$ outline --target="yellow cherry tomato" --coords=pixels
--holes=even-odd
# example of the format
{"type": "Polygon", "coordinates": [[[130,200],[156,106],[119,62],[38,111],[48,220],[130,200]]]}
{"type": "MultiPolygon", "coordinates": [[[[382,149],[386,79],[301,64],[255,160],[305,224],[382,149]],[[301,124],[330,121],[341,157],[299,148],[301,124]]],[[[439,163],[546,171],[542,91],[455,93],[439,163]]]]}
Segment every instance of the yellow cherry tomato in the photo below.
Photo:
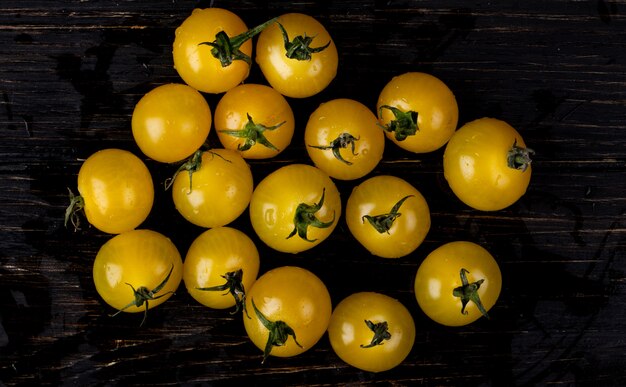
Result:
{"type": "Polygon", "coordinates": [[[303,164],[290,164],[274,171],[264,178],[257,186],[252,195],[249,208],[250,219],[254,230],[262,241],[273,249],[283,252],[296,253],[310,249],[322,242],[330,235],[336,226],[341,215],[341,202],[339,192],[335,184],[327,174],[315,167],[303,164]]]}
{"type": "Polygon", "coordinates": [[[270,355],[280,357],[289,357],[298,355],[312,348],[326,332],[332,311],[332,305],[330,295],[324,283],[312,272],[303,268],[292,266],[283,266],[271,270],[259,277],[250,290],[246,298],[246,308],[249,312],[250,318],[244,314],[243,319],[246,332],[253,344],[264,352],[263,361],[270,355]]]}
{"type": "Polygon", "coordinates": [[[371,372],[379,372],[389,370],[400,364],[409,354],[414,344],[416,332],[413,318],[407,308],[397,300],[386,295],[374,292],[359,292],[351,295],[342,300],[335,308],[332,313],[328,329],[328,336],[333,350],[342,360],[356,368],[371,372]]]}
{"type": "Polygon", "coordinates": [[[460,326],[470,324],[483,316],[488,317],[488,312],[495,304],[500,294],[502,283],[502,277],[498,264],[491,254],[483,247],[472,242],[464,241],[457,241],[444,244],[430,253],[419,266],[414,283],[414,290],[417,301],[420,307],[426,315],[436,322],[448,326],[460,326]]]}
{"type": "Polygon", "coordinates": [[[453,192],[462,202],[475,209],[486,211],[495,211],[503,209],[513,204],[523,196],[529,185],[532,172],[530,156],[535,152],[528,148],[520,134],[512,127],[504,121],[492,118],[482,118],[463,125],[455,134],[446,147],[443,158],[443,164],[444,176],[453,192]]]}
{"type": "Polygon", "coordinates": [[[122,312],[134,313],[143,312],[145,321],[148,309],[156,307],[169,299],[177,289],[182,279],[182,259],[176,247],[169,238],[157,232],[149,230],[133,230],[117,235],[105,243],[98,252],[93,264],[93,279],[97,291],[104,301],[112,307],[122,312]]]}
{"type": "Polygon", "coordinates": [[[226,149],[213,149],[208,151],[199,151],[189,160],[180,167],[171,184],[173,200],[176,208],[181,215],[190,222],[198,226],[210,228],[227,225],[239,217],[247,209],[253,190],[253,177],[249,166],[238,152],[226,149]]]}
{"type": "Polygon", "coordinates": [[[65,224],[70,221],[78,230],[80,221],[79,212],[83,211],[88,222],[101,231],[112,234],[117,234],[134,229],[140,225],[148,216],[152,208],[154,200],[154,188],[151,175],[147,167],[139,158],[129,151],[111,148],[97,151],[85,160],[78,173],[78,196],[74,196],[70,190],[70,204],[66,211],[65,224]]]}
{"type": "Polygon", "coordinates": [[[256,60],[263,74],[271,86],[287,97],[303,98],[312,96],[325,89],[336,76],[338,65],[338,56],[337,49],[330,35],[321,23],[311,16],[299,13],[287,13],[279,17],[276,23],[269,26],[259,35],[256,47],[256,60]]]}
{"type": "Polygon", "coordinates": [[[208,103],[198,91],[184,84],[165,84],[155,88],[143,96],[135,107],[132,116],[132,133],[137,144],[144,154],[154,160],[166,163],[178,162],[190,156],[204,144],[211,128],[212,116],[208,103]]]}
{"type": "Polygon", "coordinates": [[[250,39],[273,21],[271,20],[250,30],[239,16],[228,10],[219,8],[212,8],[202,9],[196,8],[183,22],[176,30],[173,46],[173,55],[174,67],[182,79],[190,86],[200,91],[208,93],[222,93],[234,87],[242,82],[248,77],[250,69],[252,46],[250,39]]]}
{"type": "Polygon", "coordinates": [[[385,85],[378,98],[377,109],[380,123],[385,129],[387,138],[403,149],[416,153],[425,153],[434,151],[444,146],[453,134],[457,126],[458,120],[458,106],[454,95],[447,85],[439,79],[429,74],[418,72],[408,72],[395,77],[385,85]]]}
{"type": "Polygon", "coordinates": [[[362,103],[349,99],[334,99],[319,106],[311,115],[307,123],[305,131],[305,143],[308,154],[316,166],[334,178],[345,180],[353,180],[365,176],[374,169],[382,158],[384,150],[385,137],[378,124],[376,116],[362,103]]]}
{"type": "Polygon", "coordinates": [[[368,179],[354,188],[346,204],[346,222],[351,233],[359,242],[373,254],[385,258],[397,258],[405,256],[414,251],[424,240],[430,228],[431,223],[429,207],[425,199],[419,191],[408,182],[398,177],[387,175],[379,175],[368,179]]]}
{"type": "Polygon", "coordinates": [[[242,84],[226,92],[217,104],[214,122],[218,137],[224,148],[238,150],[245,159],[265,159],[273,157],[282,152],[290,143],[294,133],[295,121],[293,112],[287,100],[274,89],[266,85],[252,84],[242,84]]]}
{"type": "Polygon", "coordinates": [[[230,227],[217,227],[205,231],[196,238],[190,246],[185,258],[183,270],[183,280],[190,295],[201,304],[214,309],[223,309],[236,306],[235,313],[244,307],[246,294],[256,279],[259,271],[260,260],[258,251],[253,241],[243,232],[230,227]]]}

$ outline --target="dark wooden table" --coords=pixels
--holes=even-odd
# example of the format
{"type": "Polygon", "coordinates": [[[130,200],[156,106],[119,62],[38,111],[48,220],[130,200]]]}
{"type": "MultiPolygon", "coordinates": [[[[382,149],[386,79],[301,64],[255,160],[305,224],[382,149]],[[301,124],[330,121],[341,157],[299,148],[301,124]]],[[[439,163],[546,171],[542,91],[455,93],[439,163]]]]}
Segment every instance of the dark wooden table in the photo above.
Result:
{"type": "MultiPolygon", "coordinates": [[[[192,1],[2,0],[0,10],[0,385],[43,384],[63,385],[142,384],[158,385],[195,384],[351,385],[370,384],[413,385],[626,385],[626,2],[530,0],[522,2],[472,1],[192,1]],[[340,71],[329,89],[307,100],[291,100],[299,129],[290,148],[273,161],[250,161],[256,181],[280,165],[308,161],[301,136],[308,115],[323,101],[338,97],[354,98],[374,109],[379,91],[392,76],[408,71],[426,71],[443,79],[455,93],[460,109],[460,124],[485,116],[499,117],[516,127],[536,152],[532,182],[526,195],[511,208],[487,214],[463,206],[452,194],[442,175],[442,150],[420,156],[399,150],[388,141],[384,159],[374,172],[398,175],[412,182],[427,198],[432,212],[432,228],[424,244],[409,256],[395,261],[371,257],[352,239],[343,220],[329,240],[312,250],[296,255],[274,253],[256,238],[245,215],[233,223],[259,243],[263,271],[286,264],[308,267],[326,282],[335,303],[354,291],[375,290],[399,299],[409,308],[417,325],[417,338],[412,352],[398,368],[377,375],[346,366],[333,352],[326,336],[310,351],[290,359],[271,358],[262,366],[260,353],[247,338],[239,316],[202,307],[181,286],[177,294],[151,313],[145,327],[139,328],[137,315],[108,316],[111,311],[99,298],[90,275],[96,251],[110,236],[91,228],[75,233],[63,227],[63,214],[68,202],[66,187],[74,187],[81,162],[94,151],[107,147],[125,148],[143,157],[158,184],[172,173],[173,167],[146,160],[135,145],[129,128],[133,107],[142,95],[160,83],[181,82],[172,66],[171,47],[175,29],[196,6],[231,8],[251,26],[287,11],[315,15],[330,31],[340,51],[340,71]],[[415,301],[411,286],[418,265],[428,252],[443,243],[459,239],[475,241],[490,250],[501,265],[504,281],[501,297],[491,313],[492,317],[461,328],[441,327],[424,316],[415,301]]],[[[169,194],[157,190],[155,209],[143,226],[169,235],[183,254],[200,229],[187,224],[174,210],[169,194]]],[[[344,203],[355,182],[338,182],[344,203]]],[[[248,82],[265,83],[255,66],[248,82]]],[[[213,110],[220,96],[206,95],[213,110]]],[[[208,142],[219,144],[213,131],[208,142]]]]}

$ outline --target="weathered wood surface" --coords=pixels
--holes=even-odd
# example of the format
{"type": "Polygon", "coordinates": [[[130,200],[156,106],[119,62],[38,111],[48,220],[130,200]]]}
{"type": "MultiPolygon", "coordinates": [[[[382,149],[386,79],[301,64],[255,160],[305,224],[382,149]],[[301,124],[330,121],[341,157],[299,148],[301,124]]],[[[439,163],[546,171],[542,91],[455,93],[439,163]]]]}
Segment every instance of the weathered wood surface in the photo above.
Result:
{"type": "MultiPolygon", "coordinates": [[[[398,385],[626,385],[626,42],[626,3],[599,0],[502,2],[472,1],[187,1],[5,0],[0,3],[0,309],[0,384],[100,385],[105,384],[259,384],[320,385],[386,383],[398,385]],[[320,102],[337,97],[355,98],[374,109],[379,91],[391,77],[406,71],[427,71],[443,79],[457,95],[461,123],[483,116],[494,116],[513,124],[536,151],[533,180],[527,194],[511,208],[491,214],[468,209],[454,198],[442,177],[441,151],[419,157],[399,150],[389,143],[377,172],[403,176],[423,192],[431,207],[433,226],[424,244],[413,255],[396,261],[371,258],[350,236],[344,222],[321,246],[296,256],[274,253],[260,243],[263,270],[288,263],[310,268],[326,282],[335,303],[354,291],[375,290],[398,298],[412,311],[418,330],[415,347],[401,367],[377,375],[350,368],[335,356],[325,336],[312,350],[292,359],[272,358],[262,366],[260,352],[249,342],[239,318],[200,306],[181,288],[176,295],[151,313],[146,326],[139,330],[137,316],[107,317],[111,311],[98,297],[91,278],[91,263],[100,245],[110,237],[90,228],[74,234],[63,227],[63,213],[67,204],[66,187],[74,187],[80,162],[96,150],[114,145],[140,154],[130,135],[130,117],[135,103],[143,94],[160,83],[181,82],[172,66],[171,49],[174,30],[195,7],[223,7],[235,11],[251,26],[287,11],[310,13],[326,25],[340,50],[340,71],[332,85],[317,97],[292,101],[300,131],[290,148],[273,161],[251,162],[256,181],[283,163],[308,162],[300,135],[308,116],[320,102]],[[455,329],[438,326],[421,313],[412,294],[412,279],[421,259],[436,246],[454,239],[474,240],[489,249],[499,260],[504,278],[503,292],[490,320],[455,329]]],[[[189,226],[175,211],[167,194],[159,193],[152,213],[144,226],[170,235],[183,254],[200,229],[189,226]]],[[[146,160],[157,182],[172,174],[172,168],[146,160]]],[[[254,237],[245,215],[233,224],[254,237]]],[[[354,183],[338,182],[345,201],[354,183]]],[[[256,67],[248,82],[265,82],[256,67]]],[[[213,109],[219,96],[206,96],[213,109]]]]}

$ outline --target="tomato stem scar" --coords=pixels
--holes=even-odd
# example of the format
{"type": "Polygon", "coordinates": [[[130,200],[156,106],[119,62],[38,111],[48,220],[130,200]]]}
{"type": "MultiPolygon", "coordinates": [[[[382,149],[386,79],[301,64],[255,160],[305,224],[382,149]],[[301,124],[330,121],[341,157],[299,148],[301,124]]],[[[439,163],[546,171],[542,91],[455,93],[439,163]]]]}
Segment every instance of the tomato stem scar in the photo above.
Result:
{"type": "Polygon", "coordinates": [[[365,320],[365,323],[370,330],[375,333],[370,343],[366,345],[361,344],[360,347],[363,348],[369,348],[384,344],[382,340],[387,340],[391,339],[391,335],[388,330],[388,323],[385,321],[378,323],[374,323],[369,320],[365,320]]]}
{"type": "Polygon", "coordinates": [[[466,274],[470,272],[463,268],[460,270],[460,274],[462,285],[454,289],[453,290],[453,296],[461,298],[462,305],[461,313],[467,316],[468,312],[464,310],[469,301],[474,302],[481,313],[485,317],[489,320],[489,316],[480,299],[478,292],[478,290],[484,281],[484,278],[472,283],[469,283],[466,274]]]}
{"type": "Polygon", "coordinates": [[[535,153],[533,149],[528,148],[524,148],[517,145],[517,139],[515,139],[513,144],[511,148],[507,154],[507,163],[508,167],[519,170],[523,172],[529,167],[532,161],[531,156],[535,153]]]}
{"type": "Polygon", "coordinates": [[[318,239],[308,239],[307,232],[309,226],[320,228],[327,228],[333,224],[335,220],[335,214],[333,211],[333,218],[327,222],[323,222],[316,218],[315,213],[321,209],[323,205],[325,196],[325,188],[323,188],[321,197],[318,203],[312,205],[304,203],[300,203],[296,209],[293,222],[294,222],[294,228],[290,234],[288,235],[286,239],[293,237],[297,233],[299,237],[309,242],[313,242],[318,239]]]}
{"type": "Polygon", "coordinates": [[[306,36],[306,34],[297,36],[290,42],[288,34],[284,27],[280,22],[276,22],[281,31],[283,37],[286,53],[285,55],[290,59],[295,59],[300,61],[307,60],[311,60],[312,54],[321,52],[330,46],[331,40],[328,41],[325,45],[315,48],[309,47],[315,37],[306,36]]]}
{"type": "Polygon", "coordinates": [[[404,112],[396,107],[388,105],[383,105],[379,107],[379,116],[382,116],[383,109],[389,109],[394,115],[394,119],[390,121],[388,125],[381,125],[386,132],[393,132],[396,140],[401,141],[405,140],[408,136],[415,135],[419,129],[417,125],[418,113],[419,112],[411,111],[404,112]]]}
{"type": "Polygon", "coordinates": [[[366,219],[380,234],[385,233],[389,234],[390,229],[393,225],[394,221],[402,214],[398,212],[403,202],[414,195],[407,195],[401,199],[394,205],[389,213],[377,215],[365,215],[361,218],[364,223],[366,219]]]}
{"type": "Polygon", "coordinates": [[[352,165],[353,163],[344,159],[340,153],[340,149],[349,147],[350,145],[352,154],[356,156],[359,153],[355,153],[355,147],[356,143],[359,139],[349,133],[345,132],[340,134],[337,138],[331,141],[329,145],[326,146],[310,145],[307,146],[318,149],[325,150],[331,149],[333,154],[336,159],[348,165],[352,165]]]}
{"type": "Polygon", "coordinates": [[[256,315],[263,325],[269,332],[268,339],[264,351],[262,363],[263,364],[269,355],[274,346],[284,346],[290,336],[292,336],[295,343],[301,348],[303,347],[297,341],[295,332],[288,324],[281,320],[273,322],[267,319],[259,310],[255,304],[254,299],[251,299],[252,305],[256,315]]]}
{"type": "Polygon", "coordinates": [[[202,42],[197,45],[207,45],[212,47],[211,54],[220,61],[222,67],[227,67],[232,64],[234,60],[242,60],[251,65],[251,58],[246,54],[240,51],[240,47],[247,41],[262,31],[277,20],[273,18],[247,31],[233,37],[229,37],[226,32],[222,30],[215,35],[215,40],[212,42],[202,42]]]}

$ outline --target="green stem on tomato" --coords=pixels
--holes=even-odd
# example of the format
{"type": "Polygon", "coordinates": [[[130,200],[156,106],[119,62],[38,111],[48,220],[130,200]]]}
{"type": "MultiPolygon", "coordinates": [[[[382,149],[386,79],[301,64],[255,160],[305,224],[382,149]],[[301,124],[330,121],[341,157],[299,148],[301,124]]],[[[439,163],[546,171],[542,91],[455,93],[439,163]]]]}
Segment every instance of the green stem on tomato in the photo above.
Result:
{"type": "Polygon", "coordinates": [[[156,296],[157,293],[161,291],[168,281],[173,271],[174,265],[172,264],[169,272],[162,282],[154,288],[155,289],[150,290],[144,286],[135,289],[131,283],[125,283],[130,286],[133,292],[134,298],[131,302],[115,313],[110,316],[113,317],[117,315],[128,308],[133,306],[140,307],[145,304],[144,316],[140,325],[141,327],[146,320],[149,307],[149,301],[158,299],[175,292],[169,291],[163,294],[156,296]]]}
{"type": "Polygon", "coordinates": [[[532,161],[531,156],[535,153],[533,149],[528,148],[524,148],[517,145],[517,139],[515,139],[513,144],[507,154],[507,167],[519,170],[523,172],[529,167],[532,161]]]}
{"type": "Polygon", "coordinates": [[[326,150],[331,149],[333,154],[336,159],[348,165],[352,165],[352,162],[345,160],[342,156],[340,152],[341,149],[345,149],[350,145],[352,154],[356,156],[359,153],[355,153],[355,149],[356,143],[359,139],[349,133],[345,132],[340,134],[337,138],[331,141],[329,145],[326,146],[308,145],[310,147],[322,150],[326,150]]]}
{"type": "Polygon", "coordinates": [[[413,197],[415,195],[407,195],[401,199],[394,205],[389,213],[377,215],[365,215],[361,218],[364,223],[366,219],[380,234],[387,232],[389,235],[389,231],[393,225],[394,221],[402,214],[398,212],[401,206],[409,197],[413,197]]]}
{"type": "Polygon", "coordinates": [[[213,156],[218,156],[228,162],[232,162],[215,152],[209,150],[199,149],[190,157],[183,163],[179,167],[171,178],[166,178],[164,185],[167,191],[173,184],[178,174],[184,171],[187,171],[189,175],[189,190],[187,194],[190,194],[192,191],[192,178],[194,173],[201,169],[202,163],[202,157],[205,152],[209,152],[213,156]]]}
{"type": "Polygon", "coordinates": [[[262,31],[277,20],[273,18],[245,32],[233,37],[229,37],[225,31],[221,31],[217,33],[213,42],[202,42],[197,45],[207,45],[212,47],[211,54],[220,61],[222,67],[227,67],[232,64],[234,60],[242,60],[251,65],[251,57],[240,51],[241,46],[247,41],[262,31]]]}
{"type": "Polygon", "coordinates": [[[250,319],[247,311],[246,304],[245,306],[246,294],[242,280],[243,276],[243,269],[239,269],[220,276],[226,280],[225,284],[209,287],[198,287],[197,290],[204,291],[227,291],[235,298],[235,310],[230,314],[236,314],[242,309],[250,319]]]}
{"type": "Polygon", "coordinates": [[[390,121],[388,125],[382,125],[383,129],[387,132],[394,133],[394,136],[397,141],[404,141],[408,136],[415,135],[419,129],[417,125],[418,113],[419,112],[411,111],[404,112],[396,107],[388,105],[382,105],[379,109],[379,116],[381,116],[383,109],[388,109],[393,113],[394,119],[390,121]]]}
{"type": "Polygon", "coordinates": [[[295,59],[299,61],[308,60],[312,59],[312,54],[321,52],[330,46],[331,41],[329,40],[325,45],[315,48],[309,47],[315,37],[306,36],[306,32],[303,36],[297,35],[291,42],[287,32],[280,22],[276,22],[281,31],[283,38],[286,55],[289,59],[295,59]]]}
{"type": "Polygon", "coordinates": [[[360,347],[363,348],[369,348],[384,344],[383,341],[391,339],[391,335],[388,329],[388,323],[385,321],[378,323],[374,323],[369,320],[365,320],[365,323],[370,330],[374,333],[374,335],[370,343],[366,345],[361,344],[360,347]]]}
{"type": "Polygon", "coordinates": [[[465,310],[467,304],[471,301],[475,304],[483,316],[489,319],[489,316],[480,299],[478,292],[478,290],[484,281],[484,278],[470,284],[465,274],[470,272],[463,268],[460,270],[460,274],[462,285],[454,289],[453,290],[453,295],[460,298],[462,303],[461,313],[465,315],[469,313],[465,310]]]}
{"type": "Polygon", "coordinates": [[[301,348],[303,347],[298,343],[295,332],[288,324],[283,321],[270,321],[261,313],[255,304],[254,299],[251,299],[252,305],[256,315],[263,325],[269,332],[268,339],[264,351],[262,363],[264,363],[267,358],[270,354],[273,347],[276,346],[284,346],[291,335],[295,343],[301,348]]]}
{"type": "Polygon", "coordinates": [[[297,207],[294,216],[294,228],[290,234],[285,238],[288,239],[297,234],[302,239],[309,242],[315,242],[317,239],[308,239],[307,233],[309,226],[319,228],[328,228],[335,222],[335,216],[334,211],[332,220],[325,222],[320,221],[315,215],[323,206],[325,195],[325,188],[324,188],[319,202],[312,205],[304,203],[300,203],[297,207]]]}
{"type": "Polygon", "coordinates": [[[244,138],[245,140],[243,145],[239,144],[237,149],[240,151],[247,151],[253,146],[258,143],[270,149],[278,152],[279,150],[265,137],[264,132],[268,130],[272,131],[282,126],[287,121],[284,121],[276,125],[269,127],[262,124],[256,124],[253,120],[251,116],[247,114],[248,121],[242,130],[222,130],[218,131],[238,138],[244,138]]]}
{"type": "Polygon", "coordinates": [[[71,222],[74,228],[74,231],[80,230],[80,218],[79,213],[84,210],[85,202],[83,197],[79,195],[74,195],[74,193],[68,188],[70,203],[65,212],[64,221],[64,226],[67,227],[68,222],[71,222]]]}

